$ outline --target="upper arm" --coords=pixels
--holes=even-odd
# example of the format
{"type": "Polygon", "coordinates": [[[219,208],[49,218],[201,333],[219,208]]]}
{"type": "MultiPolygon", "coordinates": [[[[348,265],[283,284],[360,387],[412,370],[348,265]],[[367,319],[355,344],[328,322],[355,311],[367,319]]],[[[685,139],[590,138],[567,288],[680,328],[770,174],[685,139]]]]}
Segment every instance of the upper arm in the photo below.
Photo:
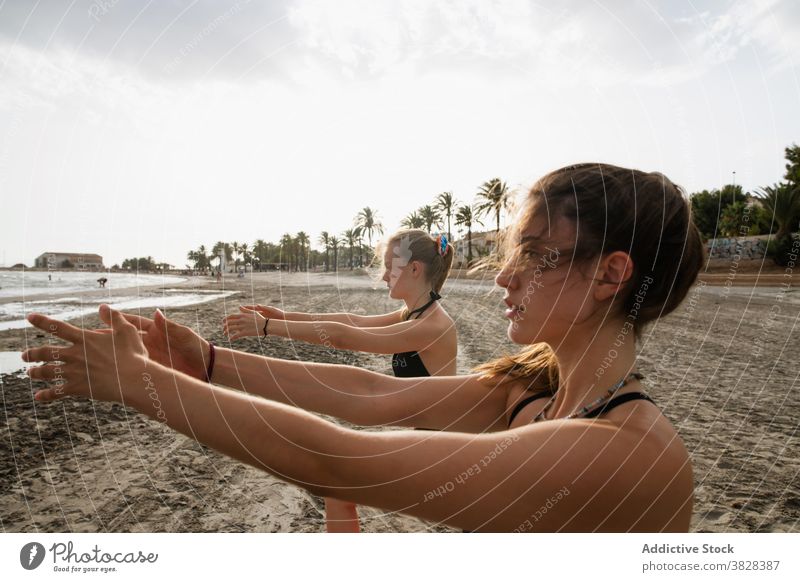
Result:
{"type": "Polygon", "coordinates": [[[663,486],[646,479],[647,464],[633,454],[635,446],[615,425],[603,420],[554,421],[514,430],[487,434],[397,432],[381,433],[363,433],[351,438],[344,458],[332,463],[332,470],[346,488],[336,490],[336,497],[391,510],[402,511],[421,518],[471,530],[496,531],[588,531],[605,528],[614,511],[628,511],[632,516],[641,515],[656,499],[663,486]]]}
{"type": "Polygon", "coordinates": [[[340,325],[331,329],[334,346],[341,349],[387,354],[410,351],[421,351],[427,348],[432,344],[443,339],[447,334],[450,328],[438,324],[430,319],[406,321],[386,326],[362,328],[340,325]]]}
{"type": "Polygon", "coordinates": [[[369,390],[371,401],[369,415],[375,425],[389,425],[469,432],[475,433],[506,430],[506,413],[507,389],[484,382],[479,375],[423,377],[417,378],[400,378],[379,374],[370,376],[371,386],[369,390]]]}

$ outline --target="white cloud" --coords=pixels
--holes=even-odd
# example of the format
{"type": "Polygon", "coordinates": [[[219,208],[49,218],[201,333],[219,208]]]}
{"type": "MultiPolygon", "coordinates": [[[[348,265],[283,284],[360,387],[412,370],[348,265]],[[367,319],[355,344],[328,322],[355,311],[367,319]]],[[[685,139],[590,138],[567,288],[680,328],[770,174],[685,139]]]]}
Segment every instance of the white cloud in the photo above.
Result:
{"type": "Polygon", "coordinates": [[[699,49],[705,62],[711,65],[729,63],[741,55],[744,49],[764,50],[766,58],[764,63],[769,73],[774,73],[788,67],[798,66],[800,62],[800,13],[794,0],[753,0],[734,4],[726,11],[718,14],[700,13],[696,17],[682,20],[700,29],[696,34],[694,42],[699,49]]]}

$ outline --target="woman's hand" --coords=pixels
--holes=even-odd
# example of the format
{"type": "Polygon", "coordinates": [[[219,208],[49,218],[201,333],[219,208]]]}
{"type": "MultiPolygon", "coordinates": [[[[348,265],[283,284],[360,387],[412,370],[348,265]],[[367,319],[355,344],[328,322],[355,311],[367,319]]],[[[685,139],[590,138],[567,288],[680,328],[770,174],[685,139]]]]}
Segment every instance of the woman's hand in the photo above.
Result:
{"type": "Polygon", "coordinates": [[[265,336],[264,328],[268,318],[255,309],[249,306],[240,306],[240,313],[227,316],[223,321],[223,332],[232,340],[238,339],[246,337],[261,336],[265,336]]]}
{"type": "Polygon", "coordinates": [[[262,305],[245,305],[240,307],[240,309],[244,308],[252,310],[257,312],[265,318],[272,319],[279,319],[281,320],[286,319],[285,312],[282,310],[275,307],[262,305]]]}
{"type": "MultiPolygon", "coordinates": [[[[184,373],[192,377],[205,381],[210,355],[210,345],[206,340],[189,327],[181,325],[166,318],[158,308],[152,319],[130,314],[121,314],[127,321],[139,329],[149,357],[156,362],[165,366],[184,373]]],[[[101,309],[101,317],[106,324],[112,323],[106,317],[110,314],[110,310],[104,313],[101,309]]]]}
{"type": "Polygon", "coordinates": [[[26,362],[46,362],[40,366],[29,368],[28,373],[32,379],[45,381],[51,386],[37,392],[35,396],[36,401],[46,402],[69,396],[86,396],[99,400],[124,402],[131,391],[141,387],[141,378],[153,364],[148,359],[147,350],[135,326],[126,320],[121,313],[104,304],[99,307],[102,319],[110,324],[111,328],[104,330],[85,330],[34,312],[26,317],[32,325],[70,343],[72,345],[50,345],[26,350],[21,357],[26,362]]]}

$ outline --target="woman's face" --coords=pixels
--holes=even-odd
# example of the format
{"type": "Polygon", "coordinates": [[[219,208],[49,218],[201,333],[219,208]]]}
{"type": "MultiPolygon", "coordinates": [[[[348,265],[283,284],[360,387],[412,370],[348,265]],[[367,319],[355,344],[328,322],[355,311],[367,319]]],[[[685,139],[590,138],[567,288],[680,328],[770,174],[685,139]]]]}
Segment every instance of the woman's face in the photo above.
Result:
{"type": "Polygon", "coordinates": [[[412,268],[407,259],[401,256],[393,249],[389,248],[384,255],[384,271],[382,279],[387,283],[390,297],[394,299],[402,299],[407,295],[408,277],[406,273],[412,268]]]}
{"type": "Polygon", "coordinates": [[[574,225],[569,219],[562,217],[554,218],[548,223],[547,216],[535,215],[519,232],[515,250],[496,278],[496,283],[506,290],[504,299],[508,308],[505,314],[509,321],[508,338],[519,344],[545,342],[556,348],[566,334],[589,321],[597,309],[597,304],[592,296],[593,282],[590,270],[594,263],[590,261],[580,263],[573,261],[576,233],[574,225]]]}

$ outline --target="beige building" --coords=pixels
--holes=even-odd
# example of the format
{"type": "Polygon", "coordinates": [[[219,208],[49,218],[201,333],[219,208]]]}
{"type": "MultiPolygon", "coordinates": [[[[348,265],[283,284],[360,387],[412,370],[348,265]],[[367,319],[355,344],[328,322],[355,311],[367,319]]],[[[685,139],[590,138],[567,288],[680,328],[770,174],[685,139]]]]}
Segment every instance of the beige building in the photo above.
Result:
{"type": "MultiPolygon", "coordinates": [[[[497,233],[494,230],[485,232],[473,232],[471,237],[473,261],[488,255],[494,250],[496,242],[497,233]]],[[[462,237],[455,241],[454,240],[455,252],[453,267],[462,268],[466,266],[467,262],[469,246],[466,233],[464,233],[462,237]]]]}
{"type": "Polygon", "coordinates": [[[41,268],[56,269],[71,268],[88,271],[101,270],[105,269],[101,256],[96,254],[71,253],[61,252],[44,252],[35,259],[35,268],[41,268]]]}

